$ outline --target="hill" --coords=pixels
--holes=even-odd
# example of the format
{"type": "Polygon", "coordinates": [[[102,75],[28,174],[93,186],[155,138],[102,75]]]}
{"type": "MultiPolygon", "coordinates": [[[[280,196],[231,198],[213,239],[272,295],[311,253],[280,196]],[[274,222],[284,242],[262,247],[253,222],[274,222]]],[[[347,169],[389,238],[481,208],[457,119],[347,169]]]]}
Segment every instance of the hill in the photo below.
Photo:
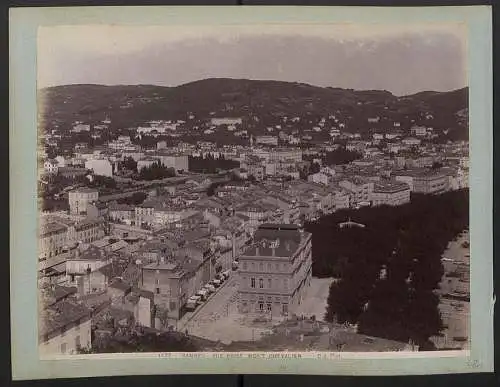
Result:
{"type": "Polygon", "coordinates": [[[56,125],[64,131],[75,121],[97,123],[109,116],[113,127],[132,127],[150,120],[188,120],[188,115],[194,115],[195,119],[185,125],[200,125],[212,116],[242,117],[245,129],[257,134],[265,131],[266,127],[278,125],[303,131],[312,128],[322,118],[327,118],[326,127],[333,127],[344,122],[346,131],[366,133],[372,131],[392,131],[394,121],[400,122],[402,129],[408,129],[415,124],[422,124],[440,130],[448,129],[459,138],[467,138],[467,120],[464,114],[468,106],[468,88],[447,92],[424,92],[399,98],[387,91],[372,90],[362,91],[329,87],[324,88],[300,83],[238,79],[212,78],[172,87],[148,85],[105,86],[101,85],[69,85],[46,88],[39,91],[40,123],[43,128],[52,128],[56,125]],[[300,117],[300,125],[284,124],[283,117],[300,117]],[[368,123],[368,117],[381,117],[378,123],[368,123]]]}

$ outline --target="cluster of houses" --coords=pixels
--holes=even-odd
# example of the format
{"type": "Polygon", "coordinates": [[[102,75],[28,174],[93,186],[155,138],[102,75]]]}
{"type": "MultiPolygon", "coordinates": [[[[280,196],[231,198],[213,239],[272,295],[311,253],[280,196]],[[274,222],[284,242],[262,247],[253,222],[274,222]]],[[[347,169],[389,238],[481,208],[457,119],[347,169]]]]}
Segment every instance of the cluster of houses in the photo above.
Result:
{"type": "Polygon", "coordinates": [[[96,175],[111,177],[117,174],[119,170],[119,163],[128,158],[132,158],[136,162],[138,170],[150,166],[155,163],[159,163],[168,168],[172,168],[176,171],[188,171],[188,154],[178,148],[174,149],[167,149],[164,142],[158,142],[157,149],[151,150],[142,150],[140,145],[133,144],[129,136],[119,136],[117,140],[111,141],[104,146],[98,146],[90,148],[85,144],[76,144],[74,150],[73,157],[66,157],[60,156],[50,159],[45,159],[43,163],[43,169],[48,174],[60,174],[66,176],[83,175],[90,170],[96,175]]]}
{"type": "MultiPolygon", "coordinates": [[[[43,306],[40,345],[42,351],[67,353],[91,346],[91,323],[99,334],[112,334],[113,329],[137,325],[149,328],[164,329],[182,319],[191,300],[225,273],[238,269],[243,280],[240,285],[240,311],[265,311],[285,315],[299,303],[311,277],[311,236],[300,229],[302,223],[342,209],[384,205],[397,206],[410,202],[412,193],[436,194],[468,187],[468,145],[465,141],[434,146],[426,141],[434,135],[428,127],[412,127],[410,137],[405,137],[395,124],[393,132],[366,139],[343,131],[345,125],[332,115],[328,122],[337,122],[333,129],[323,119],[313,131],[330,130],[330,137],[347,139],[344,149],[357,152],[360,158],[348,164],[328,165],[326,156],[341,146],[332,140],[305,147],[294,146],[302,141],[297,134],[283,134],[279,124],[263,135],[249,138],[249,145],[220,145],[202,140],[195,145],[179,142],[175,148],[168,147],[165,141],[158,141],[154,150],[143,150],[127,136],[121,136],[102,147],[89,148],[84,144],[77,144],[71,159],[60,156],[44,161],[45,173],[75,177],[92,170],[94,174],[112,177],[116,174],[119,162],[130,156],[140,169],[159,161],[165,166],[188,172],[188,156],[232,159],[240,163],[235,172],[239,179],[226,180],[209,195],[205,179],[190,178],[173,186],[158,187],[139,205],[100,200],[98,189],[78,188],[68,192],[69,213],[48,213],[41,216],[39,232],[39,279],[43,306]],[[319,166],[310,173],[312,164],[319,166]]],[[[139,135],[156,135],[176,132],[185,122],[157,121],[136,129],[139,135]]],[[[241,131],[242,119],[211,117],[209,131],[222,127],[235,134],[241,131]]],[[[72,130],[78,132],[90,130],[87,124],[77,123],[72,130]]],[[[287,120],[296,125],[301,119],[292,117],[287,120]]]]}

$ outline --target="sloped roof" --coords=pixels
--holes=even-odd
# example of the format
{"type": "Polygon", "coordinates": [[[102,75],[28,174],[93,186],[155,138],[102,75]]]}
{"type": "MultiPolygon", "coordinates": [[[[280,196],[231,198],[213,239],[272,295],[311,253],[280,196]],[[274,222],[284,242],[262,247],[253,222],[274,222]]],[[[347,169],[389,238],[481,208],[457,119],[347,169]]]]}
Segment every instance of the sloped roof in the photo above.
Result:
{"type": "Polygon", "coordinates": [[[44,335],[49,334],[76,322],[91,318],[89,309],[82,304],[67,300],[62,300],[44,309],[39,315],[39,337],[43,338],[44,335]]]}

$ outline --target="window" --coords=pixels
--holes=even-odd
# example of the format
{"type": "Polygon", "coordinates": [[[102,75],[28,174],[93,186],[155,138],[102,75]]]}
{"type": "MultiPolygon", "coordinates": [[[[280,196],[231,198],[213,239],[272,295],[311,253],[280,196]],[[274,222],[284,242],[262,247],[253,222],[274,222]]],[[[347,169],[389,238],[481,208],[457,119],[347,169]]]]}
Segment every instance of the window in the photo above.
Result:
{"type": "Polygon", "coordinates": [[[66,343],[62,343],[60,349],[62,354],[66,353],[67,348],[67,344],[66,343]]]}
{"type": "Polygon", "coordinates": [[[272,270],[272,265],[269,263],[268,262],[267,268],[268,272],[271,272],[272,270]]]}
{"type": "Polygon", "coordinates": [[[284,279],[284,289],[287,290],[288,288],[288,279],[284,279]]]}
{"type": "Polygon", "coordinates": [[[176,302],[171,301],[169,307],[169,309],[173,311],[174,310],[176,310],[176,302]]]}
{"type": "Polygon", "coordinates": [[[279,271],[279,265],[277,262],[275,265],[275,270],[278,271],[279,271]]]}
{"type": "Polygon", "coordinates": [[[271,303],[267,303],[267,311],[270,312],[272,311],[272,304],[271,303]]]}
{"type": "Polygon", "coordinates": [[[255,288],[256,287],[255,278],[251,278],[251,288],[255,288]]]}
{"type": "Polygon", "coordinates": [[[160,294],[160,288],[156,288],[156,294],[160,294]]]}
{"type": "Polygon", "coordinates": [[[268,280],[268,288],[272,288],[272,280],[270,277],[268,280]]]}
{"type": "Polygon", "coordinates": [[[243,270],[247,270],[247,262],[244,262],[243,265],[243,270]]]}
{"type": "Polygon", "coordinates": [[[282,308],[283,314],[287,314],[288,312],[288,304],[282,304],[282,308]]]}
{"type": "Polygon", "coordinates": [[[159,285],[160,281],[159,279],[156,279],[156,284],[159,285]]]}
{"type": "Polygon", "coordinates": [[[263,264],[262,261],[259,265],[259,271],[263,271],[263,264]]]}
{"type": "Polygon", "coordinates": [[[81,346],[80,337],[78,334],[75,338],[75,347],[78,348],[81,346]]]}
{"type": "Polygon", "coordinates": [[[258,303],[259,307],[259,311],[261,311],[261,313],[264,309],[264,303],[262,302],[260,302],[258,303]]]}
{"type": "Polygon", "coordinates": [[[264,286],[264,281],[261,277],[259,280],[259,288],[261,288],[261,290],[264,286]]]}

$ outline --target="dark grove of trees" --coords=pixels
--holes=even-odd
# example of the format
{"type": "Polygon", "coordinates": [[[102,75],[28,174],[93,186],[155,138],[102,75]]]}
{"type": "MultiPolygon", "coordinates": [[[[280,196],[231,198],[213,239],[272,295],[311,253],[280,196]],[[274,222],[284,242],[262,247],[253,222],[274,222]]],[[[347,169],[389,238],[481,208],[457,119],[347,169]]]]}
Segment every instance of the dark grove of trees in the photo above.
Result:
{"type": "Polygon", "coordinates": [[[122,204],[134,205],[138,205],[144,202],[148,195],[144,192],[134,192],[132,195],[124,198],[117,199],[117,203],[122,204]]]}
{"type": "Polygon", "coordinates": [[[115,180],[111,177],[98,175],[93,175],[93,177],[92,181],[89,181],[85,184],[89,187],[94,188],[102,188],[112,190],[117,188],[117,184],[115,180]]]}
{"type": "Polygon", "coordinates": [[[331,152],[327,152],[323,159],[325,165],[338,165],[347,164],[355,160],[362,158],[361,154],[355,151],[350,151],[340,146],[339,148],[331,152]]]}
{"type": "Polygon", "coordinates": [[[357,323],[360,333],[407,342],[411,340],[424,349],[433,349],[428,338],[441,332],[442,322],[438,307],[439,299],[434,292],[438,288],[444,271],[440,257],[451,240],[469,226],[469,190],[459,190],[435,196],[425,195],[413,195],[411,203],[397,207],[384,206],[357,210],[343,210],[322,218],[318,222],[305,224],[306,231],[312,232],[313,254],[313,275],[320,277],[335,277],[330,289],[327,305],[326,320],[331,321],[357,323]],[[366,227],[339,228],[338,224],[349,218],[366,227]]]}
{"type": "MultiPolygon", "coordinates": [[[[340,165],[347,164],[355,160],[362,158],[362,154],[355,151],[351,151],[347,150],[343,145],[333,151],[327,152],[323,155],[321,157],[324,165],[340,165]]],[[[318,156],[305,156],[304,159],[308,161],[311,161],[318,156]]],[[[314,171],[310,173],[315,173],[314,171]]]]}
{"type": "Polygon", "coordinates": [[[222,154],[219,158],[214,158],[210,153],[204,157],[199,157],[189,156],[188,162],[189,167],[189,171],[203,173],[208,173],[210,174],[217,173],[222,170],[228,170],[240,167],[239,166],[239,162],[232,160],[226,160],[222,154]]]}
{"type": "Polygon", "coordinates": [[[121,164],[121,167],[128,170],[135,172],[137,172],[137,162],[131,157],[126,157],[121,164]]]}
{"type": "Polygon", "coordinates": [[[137,176],[137,180],[147,180],[145,181],[157,180],[176,176],[175,168],[168,168],[159,162],[156,162],[151,165],[147,167],[141,168],[137,176]]]}

